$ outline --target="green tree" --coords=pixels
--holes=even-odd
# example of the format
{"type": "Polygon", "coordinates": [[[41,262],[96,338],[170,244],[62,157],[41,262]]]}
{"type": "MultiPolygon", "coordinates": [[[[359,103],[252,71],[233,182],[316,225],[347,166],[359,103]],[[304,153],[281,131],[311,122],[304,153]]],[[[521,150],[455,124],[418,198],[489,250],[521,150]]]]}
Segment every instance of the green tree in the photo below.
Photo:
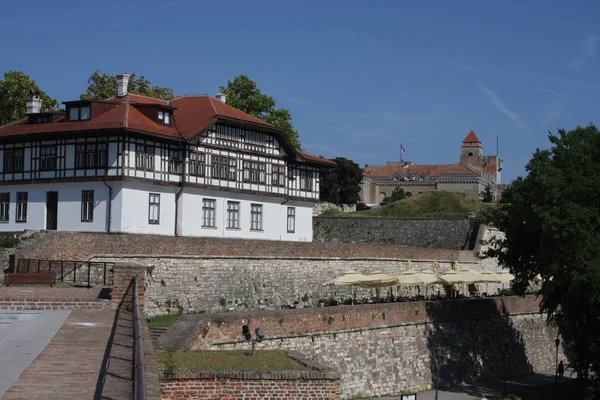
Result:
{"type": "Polygon", "coordinates": [[[359,185],[362,178],[362,170],[356,162],[342,157],[338,157],[331,160],[336,162],[336,167],[322,171],[320,179],[320,197],[321,201],[339,204],[355,204],[359,199],[360,186],[359,185]]]}
{"type": "Polygon", "coordinates": [[[481,194],[481,201],[483,202],[490,203],[494,201],[495,199],[495,197],[490,184],[487,184],[487,185],[484,190],[481,194]]]}
{"type": "Polygon", "coordinates": [[[384,206],[385,205],[390,204],[396,201],[404,199],[406,196],[404,190],[400,187],[396,187],[390,196],[384,198],[380,205],[384,206]]]}
{"type": "MultiPolygon", "coordinates": [[[[88,87],[85,92],[79,97],[83,100],[102,100],[117,96],[117,77],[102,73],[98,70],[92,74],[88,80],[88,87]]],[[[136,73],[131,73],[128,84],[128,93],[132,93],[165,100],[172,100],[175,96],[173,90],[169,88],[154,86],[144,76],[136,77],[136,73]]]]}
{"type": "Polygon", "coordinates": [[[59,103],[40,89],[34,80],[24,73],[19,71],[8,71],[4,73],[4,79],[0,79],[0,126],[22,118],[26,115],[26,103],[30,96],[30,90],[35,89],[41,97],[42,103],[42,111],[55,111],[59,110],[59,103]]]}
{"type": "Polygon", "coordinates": [[[598,376],[600,365],[600,202],[597,197],[600,192],[600,132],[593,124],[586,127],[578,127],[571,131],[559,130],[557,135],[549,134],[550,149],[536,151],[526,167],[528,174],[525,178],[519,178],[504,192],[498,208],[489,210],[484,216],[486,222],[498,228],[506,237],[491,240],[492,248],[484,255],[496,257],[501,265],[509,268],[515,275],[514,290],[520,294],[524,293],[529,283],[538,273],[542,278],[541,293],[542,297],[541,310],[547,314],[548,323],[557,327],[566,347],[570,363],[584,380],[588,377],[591,369],[598,376]]]}
{"type": "Polygon", "coordinates": [[[274,98],[262,93],[255,82],[245,75],[239,75],[232,81],[228,80],[227,86],[220,86],[221,92],[227,96],[227,104],[247,113],[262,119],[267,122],[272,124],[282,130],[295,148],[301,149],[298,131],[293,128],[291,115],[288,109],[280,108],[276,108],[276,102],[274,98]]]}

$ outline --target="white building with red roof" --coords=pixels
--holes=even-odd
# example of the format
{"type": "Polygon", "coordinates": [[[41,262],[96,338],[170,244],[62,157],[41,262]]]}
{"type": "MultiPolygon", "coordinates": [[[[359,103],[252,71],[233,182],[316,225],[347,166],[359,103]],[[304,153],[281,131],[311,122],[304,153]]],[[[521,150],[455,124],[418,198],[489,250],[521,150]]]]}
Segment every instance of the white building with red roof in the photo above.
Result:
{"type": "Polygon", "coordinates": [[[118,96],[104,101],[82,100],[65,102],[65,112],[41,113],[41,102],[35,95],[28,101],[27,117],[0,127],[0,231],[15,232],[27,229],[225,237],[302,241],[312,241],[312,207],[319,199],[319,170],[336,164],[294,149],[281,130],[266,122],[227,105],[225,96],[185,96],[168,101],[127,93],[128,74],[118,76],[118,96]]]}
{"type": "Polygon", "coordinates": [[[440,191],[461,192],[469,194],[476,198],[480,198],[482,192],[489,185],[496,199],[500,198],[501,180],[501,173],[503,166],[503,161],[497,156],[484,156],[482,142],[472,130],[462,142],[460,159],[457,164],[437,165],[417,165],[412,162],[389,162],[385,165],[373,166],[366,166],[363,171],[363,179],[361,183],[361,201],[372,206],[378,204],[386,197],[390,196],[397,187],[401,187],[409,198],[430,191],[440,191]]]}

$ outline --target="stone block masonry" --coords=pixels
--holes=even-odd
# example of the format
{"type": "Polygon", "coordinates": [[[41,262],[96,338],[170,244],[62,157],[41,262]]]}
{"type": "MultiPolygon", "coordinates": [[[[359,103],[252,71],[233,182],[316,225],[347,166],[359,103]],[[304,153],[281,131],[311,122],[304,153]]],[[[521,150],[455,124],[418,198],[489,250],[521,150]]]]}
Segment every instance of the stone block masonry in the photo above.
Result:
{"type": "MultiPolygon", "coordinates": [[[[226,311],[230,306],[237,310],[264,308],[273,309],[292,304],[296,301],[303,305],[319,307],[319,299],[333,298],[339,301],[343,299],[369,297],[375,292],[368,289],[354,288],[350,286],[322,287],[324,282],[342,274],[347,270],[352,269],[365,273],[379,271],[397,275],[406,268],[407,260],[395,259],[337,259],[325,258],[313,259],[295,258],[180,256],[107,256],[95,256],[92,261],[102,261],[133,264],[147,266],[145,311],[156,315],[186,312],[191,308],[198,312],[204,311],[209,312],[226,311]]],[[[432,269],[433,260],[413,260],[412,266],[415,270],[432,269]]],[[[439,263],[441,272],[451,269],[449,260],[439,263]]],[[[461,265],[477,269],[477,261],[461,265]]]]}
{"type": "Polygon", "coordinates": [[[348,218],[314,217],[313,222],[313,242],[367,243],[385,245],[395,245],[464,250],[472,249],[474,245],[474,240],[477,233],[477,227],[469,219],[407,219],[385,218],[348,218]]]}
{"type": "MultiPolygon", "coordinates": [[[[261,327],[268,338],[258,345],[258,352],[262,349],[295,350],[339,370],[342,374],[341,389],[342,398],[367,397],[398,394],[405,390],[424,390],[432,388],[436,369],[435,348],[441,348],[443,353],[440,359],[440,384],[443,388],[464,382],[469,383],[548,370],[554,368],[556,330],[546,325],[545,316],[539,313],[539,302],[533,295],[522,298],[514,297],[433,302],[398,303],[374,305],[328,307],[323,309],[287,310],[209,315],[188,315],[166,332],[160,340],[190,336],[189,347],[225,350],[232,349],[247,349],[249,344],[241,340],[240,326],[245,323],[252,328],[261,327]],[[177,332],[181,325],[188,328],[188,333],[177,332]]],[[[559,357],[565,359],[561,351],[559,357]]]]}

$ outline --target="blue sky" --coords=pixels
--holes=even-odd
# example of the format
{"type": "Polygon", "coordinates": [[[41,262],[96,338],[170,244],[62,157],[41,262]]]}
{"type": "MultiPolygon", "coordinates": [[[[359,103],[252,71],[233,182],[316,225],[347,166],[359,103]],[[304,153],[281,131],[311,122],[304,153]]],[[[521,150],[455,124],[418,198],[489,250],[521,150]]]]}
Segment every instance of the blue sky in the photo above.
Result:
{"type": "Polygon", "coordinates": [[[264,92],[275,97],[279,106],[291,111],[305,150],[326,157],[345,156],[363,165],[398,160],[400,143],[407,149],[403,159],[425,164],[457,162],[462,140],[471,129],[479,135],[487,154],[495,154],[498,136],[500,156],[505,160],[503,183],[525,173],[525,165],[535,149],[548,147],[547,133],[561,127],[569,129],[592,122],[600,125],[600,51],[600,1],[397,1],[306,0],[302,1],[140,1],[80,1],[47,2],[43,1],[8,2],[0,15],[0,71],[22,70],[36,80],[41,88],[60,101],[74,100],[86,89],[88,76],[97,69],[107,73],[133,72],[144,75],[156,85],[171,87],[179,94],[217,93],[218,87],[239,74],[248,74],[264,92]]]}

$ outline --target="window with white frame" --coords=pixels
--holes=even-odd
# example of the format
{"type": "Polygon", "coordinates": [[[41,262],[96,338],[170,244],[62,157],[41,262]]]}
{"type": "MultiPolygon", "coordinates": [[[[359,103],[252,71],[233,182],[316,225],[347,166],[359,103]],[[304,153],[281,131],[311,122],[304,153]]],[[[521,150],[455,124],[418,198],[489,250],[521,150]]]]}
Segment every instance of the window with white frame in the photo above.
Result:
{"type": "Polygon", "coordinates": [[[40,146],[40,169],[43,171],[56,170],[56,146],[52,145],[48,146],[40,146]]]}
{"type": "Polygon", "coordinates": [[[302,170],[300,171],[299,182],[300,180],[299,185],[300,190],[307,191],[312,191],[313,189],[313,172],[311,171],[302,170]]]}
{"type": "Polygon", "coordinates": [[[285,166],[281,165],[272,165],[272,185],[275,186],[281,186],[281,187],[285,186],[285,177],[286,179],[285,172],[285,166]]]}
{"type": "Polygon", "coordinates": [[[296,218],[295,207],[288,207],[287,210],[287,232],[290,233],[295,233],[295,220],[296,218]]]}
{"type": "Polygon", "coordinates": [[[251,204],[251,230],[255,230],[262,231],[263,229],[263,206],[260,204],[251,204]]]}
{"type": "Polygon", "coordinates": [[[81,211],[81,222],[93,222],[94,200],[94,190],[82,190],[81,211]]]}
{"type": "Polygon", "coordinates": [[[228,229],[240,229],[240,202],[234,201],[227,201],[228,229]]]}
{"type": "Polygon", "coordinates": [[[22,148],[4,149],[4,173],[14,173],[23,172],[24,168],[24,149],[22,148]]]}
{"type": "Polygon", "coordinates": [[[28,192],[17,192],[16,215],[16,222],[26,222],[27,220],[28,192]]]}
{"type": "Polygon", "coordinates": [[[149,224],[160,224],[160,194],[150,193],[149,196],[149,224]]]}
{"type": "Polygon", "coordinates": [[[92,168],[105,167],[107,164],[107,147],[106,143],[80,143],[75,145],[75,168],[92,168]]]}
{"type": "Polygon", "coordinates": [[[212,177],[218,179],[228,180],[235,181],[237,178],[237,161],[235,158],[219,156],[211,156],[212,172],[212,177]]]}
{"type": "Polygon", "coordinates": [[[179,167],[181,162],[180,159],[180,151],[178,150],[169,150],[168,167],[169,174],[170,173],[178,173],[179,171],[179,167]]]}
{"type": "Polygon", "coordinates": [[[203,227],[216,227],[216,199],[209,199],[203,198],[203,209],[202,207],[203,214],[203,227]]]}
{"type": "Polygon", "coordinates": [[[244,182],[257,183],[262,184],[266,183],[266,164],[264,163],[252,161],[243,161],[243,178],[244,182]]]}
{"type": "Polygon", "coordinates": [[[0,193],[0,222],[8,222],[9,220],[10,197],[10,193],[0,193]]]}
{"type": "Polygon", "coordinates": [[[154,171],[154,149],[152,146],[141,144],[136,144],[136,169],[154,171]]]}
{"type": "Polygon", "coordinates": [[[206,176],[206,154],[197,152],[190,153],[189,170],[189,174],[193,176],[206,176]]]}
{"type": "Polygon", "coordinates": [[[166,111],[158,111],[158,118],[159,122],[163,123],[167,125],[170,124],[171,114],[170,112],[166,111]]]}

